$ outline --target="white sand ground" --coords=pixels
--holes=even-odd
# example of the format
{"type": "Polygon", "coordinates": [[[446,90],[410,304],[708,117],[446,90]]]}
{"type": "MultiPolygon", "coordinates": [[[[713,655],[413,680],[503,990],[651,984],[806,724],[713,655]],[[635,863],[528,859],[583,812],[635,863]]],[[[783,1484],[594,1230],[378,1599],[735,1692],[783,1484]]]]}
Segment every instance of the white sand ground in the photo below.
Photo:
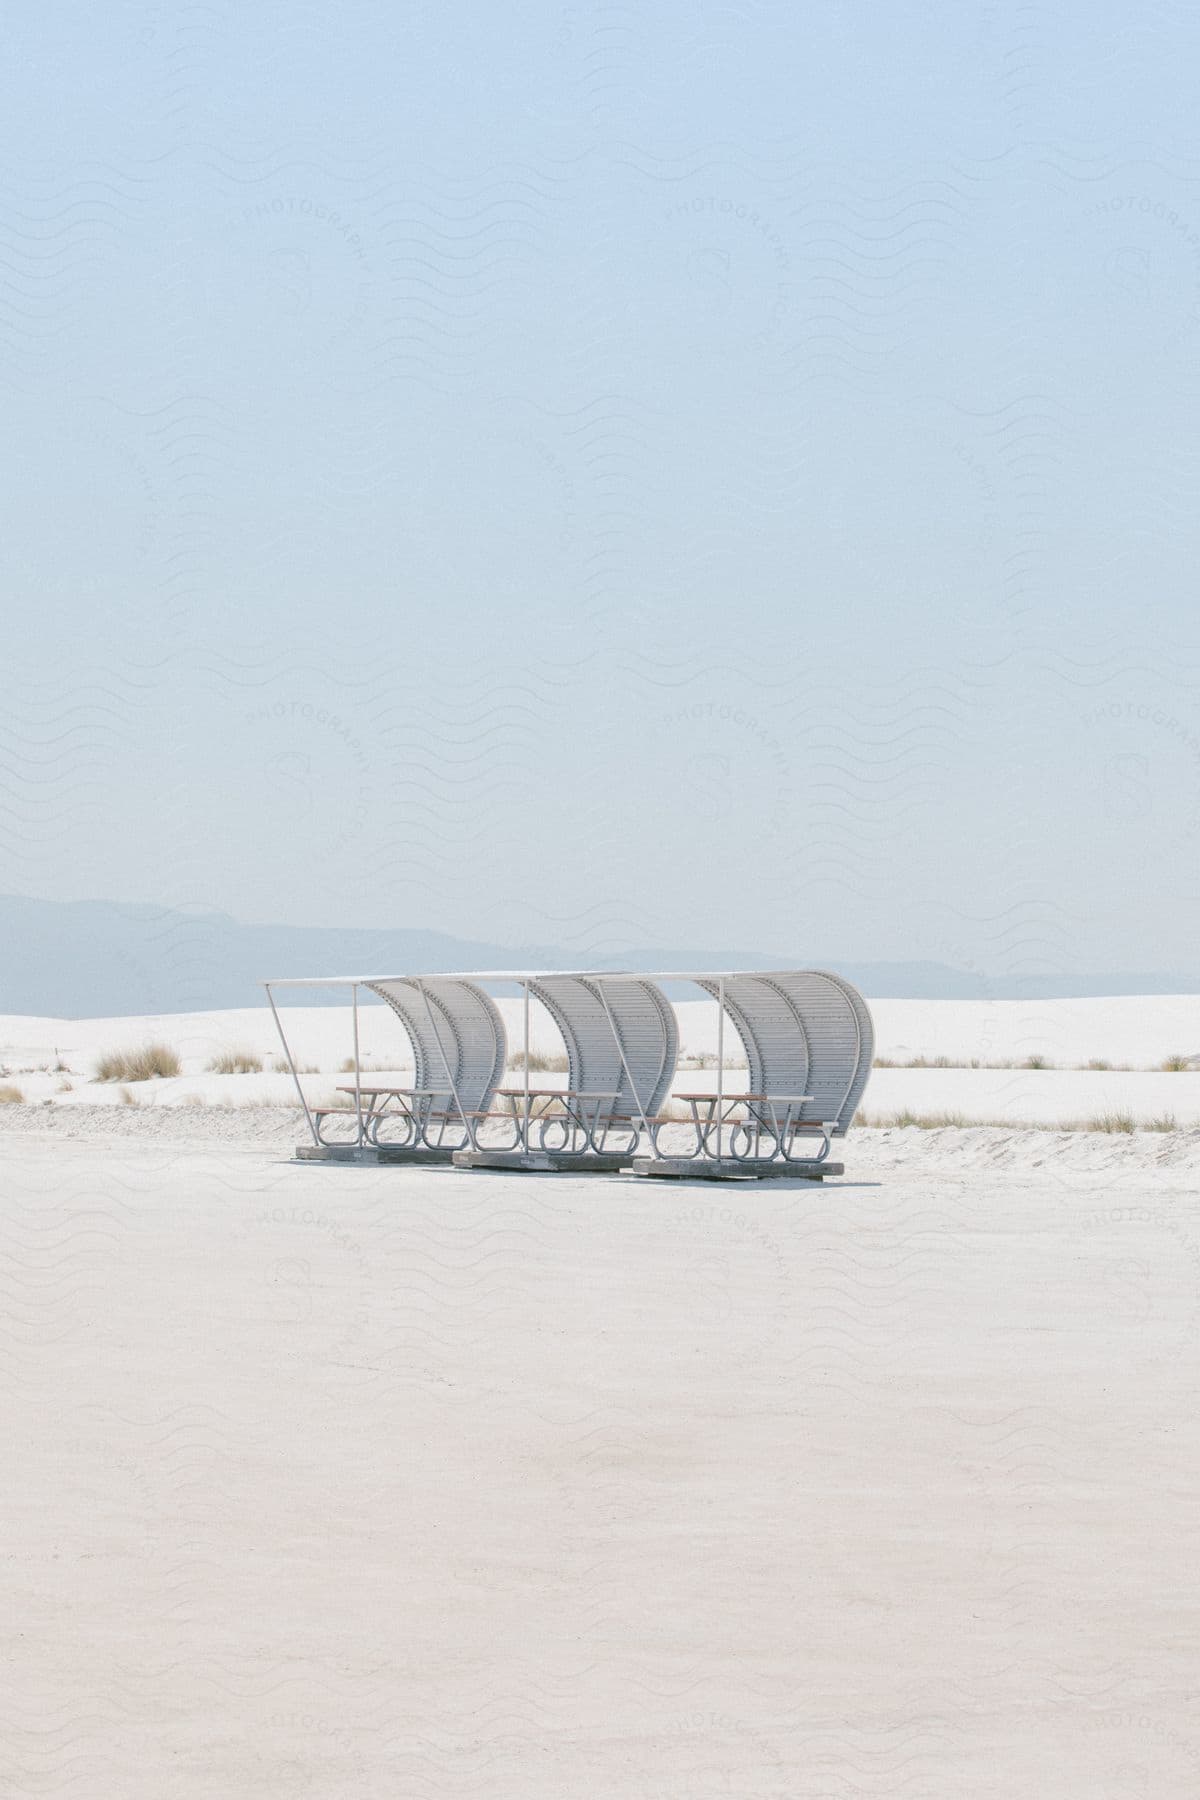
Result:
{"type": "Polygon", "coordinates": [[[132,1800],[296,1800],[297,1796],[608,1800],[919,1799],[1192,1800],[1200,1788],[1200,1719],[1194,1706],[1200,1567],[1200,1145],[1194,1137],[862,1131],[849,1139],[844,1183],[726,1188],[401,1169],[334,1169],[285,1161],[296,1118],[285,1110],[6,1108],[0,1191],[0,1420],[5,1456],[0,1794],[132,1800]],[[205,1143],[214,1118],[278,1147],[205,1143]]]}
{"type": "MultiPolygon", "coordinates": [[[[1020,1062],[1033,1055],[1060,1066],[1045,1069],[881,1068],[875,1071],[864,1102],[867,1115],[958,1113],[970,1119],[1055,1122],[1084,1120],[1115,1111],[1146,1122],[1172,1116],[1181,1126],[1200,1126],[1200,996],[1148,996],[1032,1003],[873,1001],[878,1056],[897,1062],[942,1056],[956,1062],[1020,1062]],[[1193,1071],[1163,1073],[1159,1065],[1170,1056],[1198,1056],[1193,1071]],[[1092,1059],[1133,1066],[1100,1072],[1071,1067],[1092,1059]]],[[[268,1072],[281,1051],[270,1012],[265,1006],[241,1011],[77,1021],[0,1016],[0,1063],[26,1099],[64,1105],[120,1104],[120,1089],[90,1080],[98,1054],[161,1039],[179,1052],[184,1073],[177,1079],[138,1084],[134,1096],[142,1105],[291,1103],[291,1076],[268,1072]],[[262,1058],[267,1072],[237,1077],[208,1074],[207,1063],[228,1049],[248,1049],[262,1058]]],[[[289,1006],[281,1014],[310,1100],[331,1100],[352,1045],[349,1008],[289,1006]]],[[[359,1013],[363,1061],[378,1074],[405,1074],[408,1047],[395,1017],[383,1006],[364,1006],[359,1013]]],[[[709,1002],[680,1002],[682,1051],[711,1057],[716,1047],[716,1007],[709,1002]]],[[[534,1052],[562,1053],[562,1041],[551,1019],[536,1005],[531,1009],[534,1052]]],[[[501,1002],[513,1048],[521,1046],[521,1003],[507,998],[501,1002]]],[[[684,1066],[675,1085],[700,1088],[716,1084],[714,1071],[684,1066]]],[[[549,1072],[538,1078],[547,1086],[563,1078],[549,1072]]]]}
{"type": "MultiPolygon", "coordinates": [[[[1153,995],[1030,1002],[870,1000],[879,1055],[899,1061],[947,1056],[958,1062],[1022,1061],[1033,1054],[1059,1066],[1075,1066],[1096,1059],[1154,1069],[1169,1055],[1200,1056],[1200,996],[1153,995]]],[[[216,1012],[70,1020],[0,1014],[0,1062],[42,1061],[57,1050],[74,1066],[84,1066],[102,1050],[164,1037],[197,1072],[219,1049],[247,1047],[266,1057],[278,1054],[279,1044],[269,1009],[265,1006],[216,1012]]],[[[279,1009],[299,1060],[333,1070],[351,1048],[350,1008],[289,1005],[279,1009]]],[[[716,1050],[716,1006],[708,1001],[678,1000],[682,1052],[716,1050]]],[[[404,1054],[398,1024],[385,1007],[364,1004],[359,1012],[364,1055],[404,1054]]],[[[561,1039],[550,1017],[535,1003],[530,1008],[534,1050],[562,1051],[561,1039]]],[[[521,1045],[520,1001],[503,998],[499,1001],[513,1047],[521,1045]]]]}

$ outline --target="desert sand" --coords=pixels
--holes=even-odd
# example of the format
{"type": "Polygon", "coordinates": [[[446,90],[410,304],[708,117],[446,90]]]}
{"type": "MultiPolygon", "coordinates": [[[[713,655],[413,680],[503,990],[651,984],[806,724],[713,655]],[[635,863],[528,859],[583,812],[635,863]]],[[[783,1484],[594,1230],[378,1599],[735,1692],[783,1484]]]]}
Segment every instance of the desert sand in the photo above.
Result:
{"type": "MultiPolygon", "coordinates": [[[[489,1800],[851,1796],[1190,1800],[1200,1788],[1200,1730],[1193,1705],[1200,1556],[1196,1479],[1200,1449],[1200,1136],[1192,1132],[854,1131],[840,1182],[719,1185],[294,1164],[299,1110],[284,1103],[119,1106],[69,1098],[1,1109],[5,1656],[0,1792],[146,1800],[487,1795],[489,1800]]],[[[200,1066],[180,1082],[268,1083],[274,1076],[206,1077],[213,1029],[134,1020],[129,1041],[166,1035],[200,1066]]],[[[93,1022],[55,1043],[68,1061],[114,1042],[115,1022],[93,1022]]],[[[1187,1046],[1181,1017],[1145,1036],[1145,1059],[1187,1046]]],[[[336,1016],[313,1022],[311,1050],[337,1069],[336,1016]]],[[[932,1069],[876,1073],[910,1078],[990,1072],[932,1069]]]]}
{"type": "MultiPolygon", "coordinates": [[[[956,1064],[1021,1064],[1033,1056],[1050,1067],[880,1067],[872,1075],[862,1110],[876,1121],[907,1109],[922,1115],[954,1113],[969,1121],[1076,1122],[1111,1113],[1127,1113],[1142,1123],[1172,1118],[1183,1128],[1200,1128],[1200,996],[1146,996],[1084,1001],[1002,1002],[871,1001],[879,1057],[900,1064],[943,1057],[956,1064]],[[1164,1073],[1164,1060],[1194,1057],[1194,1068],[1164,1073]],[[1087,1070],[1088,1061],[1108,1061],[1109,1070],[1087,1070]]],[[[140,1105],[292,1105],[295,1095],[270,1012],[263,1006],[223,1012],[77,1020],[0,1016],[0,1065],[26,1101],[64,1106],[122,1104],[121,1083],[98,1083],[91,1078],[100,1052],[160,1040],[177,1050],[183,1070],[178,1078],[139,1084],[133,1096],[140,1105]],[[249,1050],[263,1061],[263,1073],[214,1076],[207,1065],[226,1050],[249,1050]]],[[[309,1100],[331,1101],[352,1048],[350,1009],[298,1005],[280,1009],[309,1100]]],[[[684,1086],[715,1086],[714,1055],[717,1043],[716,1007],[709,1002],[678,1002],[684,1086]]],[[[381,1004],[360,1010],[360,1054],[372,1071],[402,1074],[412,1061],[399,1021],[381,1004]]],[[[554,1023],[536,1004],[530,1009],[533,1052],[553,1057],[564,1050],[554,1023]]],[[[500,1000],[513,1052],[522,1045],[521,1003],[500,1000]]],[[[736,1045],[729,1036],[725,1048],[733,1080],[736,1045]]],[[[550,1070],[539,1077],[549,1086],[566,1078],[550,1070]]]]}

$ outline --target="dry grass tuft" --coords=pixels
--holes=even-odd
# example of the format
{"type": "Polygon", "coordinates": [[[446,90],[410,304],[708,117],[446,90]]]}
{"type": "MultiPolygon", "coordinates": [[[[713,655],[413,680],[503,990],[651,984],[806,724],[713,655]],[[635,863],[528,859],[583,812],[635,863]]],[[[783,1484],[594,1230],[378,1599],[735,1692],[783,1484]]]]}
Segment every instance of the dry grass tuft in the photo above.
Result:
{"type": "Polygon", "coordinates": [[[149,1043],[135,1049],[106,1052],[97,1062],[95,1074],[97,1080],[104,1082],[126,1082],[175,1077],[180,1074],[180,1061],[176,1052],[170,1047],[161,1043],[149,1043]]]}
{"type": "Polygon", "coordinates": [[[907,1108],[890,1114],[871,1115],[861,1111],[856,1114],[852,1123],[856,1128],[879,1129],[904,1129],[908,1128],[927,1129],[967,1128],[985,1121],[967,1120],[964,1115],[952,1112],[920,1113],[907,1108]]]}
{"type": "Polygon", "coordinates": [[[10,1084],[0,1085],[0,1105],[17,1105],[25,1103],[22,1090],[17,1086],[10,1084]]]}
{"type": "MultiPolygon", "coordinates": [[[[1004,1059],[985,1060],[973,1058],[966,1061],[944,1056],[932,1057],[919,1056],[906,1060],[883,1056],[875,1057],[873,1066],[877,1068],[963,1068],[997,1070],[1013,1069],[1030,1070],[1084,1069],[1095,1072],[1122,1070],[1133,1071],[1141,1066],[1129,1063],[1114,1063],[1105,1059],[1093,1059],[1084,1064],[1059,1064],[1039,1054],[1033,1054],[1019,1061],[1004,1059]]],[[[1159,1066],[1163,1071],[1200,1070],[1200,1056],[1192,1057],[1175,1055],[1164,1060],[1159,1066]]]]}
{"type": "Polygon", "coordinates": [[[906,1110],[888,1115],[870,1115],[859,1111],[853,1122],[856,1128],[877,1129],[915,1128],[924,1130],[943,1129],[995,1129],[1013,1133],[1019,1132],[1132,1134],[1138,1132],[1168,1133],[1183,1129],[1173,1115],[1163,1115],[1152,1119],[1138,1120],[1126,1113],[1104,1114],[1085,1119],[1055,1121],[995,1118],[970,1118],[951,1113],[921,1113],[906,1110]]]}
{"type": "Polygon", "coordinates": [[[118,1097],[121,1104],[125,1106],[135,1106],[139,1105],[139,1101],[137,1097],[130,1092],[128,1088],[122,1087],[119,1091],[118,1097]]]}
{"type": "MultiPolygon", "coordinates": [[[[530,1073],[567,1072],[569,1068],[569,1061],[566,1053],[550,1053],[531,1051],[528,1057],[528,1068],[530,1073]]],[[[524,1072],[526,1065],[525,1052],[519,1051],[509,1058],[508,1068],[524,1072]]]]}
{"type": "Polygon", "coordinates": [[[1098,1115],[1085,1122],[1083,1129],[1098,1132],[1113,1134],[1132,1134],[1137,1128],[1137,1123],[1131,1114],[1118,1112],[1098,1115]]]}
{"type": "Polygon", "coordinates": [[[263,1067],[262,1059],[256,1053],[243,1049],[231,1049],[223,1052],[207,1064],[208,1072],[228,1075],[237,1074],[260,1073],[263,1067]]]}

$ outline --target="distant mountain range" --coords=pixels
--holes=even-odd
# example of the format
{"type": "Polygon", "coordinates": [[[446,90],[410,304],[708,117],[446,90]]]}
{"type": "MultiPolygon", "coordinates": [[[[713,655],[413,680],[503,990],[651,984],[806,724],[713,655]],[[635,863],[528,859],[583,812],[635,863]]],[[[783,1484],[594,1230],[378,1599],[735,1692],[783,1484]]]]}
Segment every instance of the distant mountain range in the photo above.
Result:
{"type": "MultiPolygon", "coordinates": [[[[581,953],[554,946],[514,946],[472,941],[421,929],[354,930],[242,924],[225,914],[100,901],[65,902],[0,896],[0,1013],[82,1017],[219,1009],[261,1004],[263,976],[427,972],[438,970],[579,967],[581,953]]],[[[870,998],[993,999],[1072,997],[1145,993],[1200,993],[1200,977],[1172,974],[1047,975],[985,978],[936,962],[866,962],[818,953],[808,944],[773,953],[632,947],[620,956],[583,960],[586,966],[666,971],[825,966],[843,973],[870,998]]],[[[316,991],[302,996],[306,1005],[340,1001],[344,996],[316,991]]]]}

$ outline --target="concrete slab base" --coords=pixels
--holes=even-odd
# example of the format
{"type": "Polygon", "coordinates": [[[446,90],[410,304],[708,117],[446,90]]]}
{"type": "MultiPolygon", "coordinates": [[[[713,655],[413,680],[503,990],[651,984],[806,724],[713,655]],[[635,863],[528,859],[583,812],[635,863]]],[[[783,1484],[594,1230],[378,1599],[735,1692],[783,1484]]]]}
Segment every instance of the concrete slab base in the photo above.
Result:
{"type": "Polygon", "coordinates": [[[636,1157],[629,1166],[635,1175],[656,1178],[718,1181],[772,1179],[801,1179],[817,1181],[844,1173],[844,1163],[810,1160],[786,1162],[775,1159],[705,1159],[636,1157]]]}
{"type": "Polygon", "coordinates": [[[532,1151],[497,1151],[483,1150],[454,1152],[453,1163],[457,1168],[515,1170],[529,1172],[592,1173],[614,1173],[629,1167],[629,1155],[532,1151]]]}
{"type": "Polygon", "coordinates": [[[322,1146],[308,1144],[296,1147],[295,1157],[299,1161],[346,1163],[373,1166],[401,1164],[450,1164],[455,1152],[449,1148],[442,1149],[362,1146],[353,1144],[322,1146]]]}

